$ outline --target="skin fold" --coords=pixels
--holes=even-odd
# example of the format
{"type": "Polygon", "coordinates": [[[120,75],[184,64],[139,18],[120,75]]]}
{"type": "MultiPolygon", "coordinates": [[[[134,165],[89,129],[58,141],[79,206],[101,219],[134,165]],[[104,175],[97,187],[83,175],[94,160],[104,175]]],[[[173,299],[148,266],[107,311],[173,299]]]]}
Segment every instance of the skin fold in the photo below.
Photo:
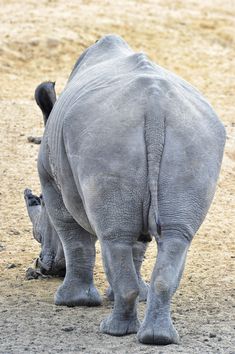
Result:
{"type": "Polygon", "coordinates": [[[98,237],[101,246],[103,263],[106,275],[114,295],[114,306],[110,315],[101,322],[100,329],[103,333],[120,336],[136,332],[140,342],[150,344],[167,344],[179,342],[179,336],[172,323],[170,312],[171,299],[181,279],[188,249],[193,238],[205,217],[213,198],[222,160],[225,138],[225,130],[212,108],[199,92],[185,81],[150,61],[143,53],[135,53],[120,36],[109,35],[102,38],[83,53],[76,63],[65,88],[55,103],[46,124],[38,159],[38,169],[45,206],[50,220],[63,246],[66,265],[66,275],[55,295],[55,304],[60,305],[84,305],[95,306],[100,304],[100,297],[93,281],[93,271],[95,259],[95,243],[98,237]],[[135,258],[136,243],[152,234],[158,244],[158,253],[151,279],[144,322],[140,325],[137,312],[137,301],[141,290],[135,258]]]}

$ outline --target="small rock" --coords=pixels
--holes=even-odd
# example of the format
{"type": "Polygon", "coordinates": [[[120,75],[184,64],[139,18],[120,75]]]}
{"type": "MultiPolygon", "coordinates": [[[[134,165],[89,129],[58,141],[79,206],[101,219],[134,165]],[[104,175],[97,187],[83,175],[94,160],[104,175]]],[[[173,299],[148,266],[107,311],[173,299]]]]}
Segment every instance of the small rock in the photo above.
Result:
{"type": "Polygon", "coordinates": [[[64,310],[61,308],[57,308],[56,307],[55,312],[60,312],[64,310]]]}
{"type": "Polygon", "coordinates": [[[0,251],[2,251],[6,248],[4,246],[0,244],[0,251]]]}
{"type": "Polygon", "coordinates": [[[28,136],[27,140],[29,140],[27,141],[35,144],[41,144],[41,137],[38,137],[28,136]]]}
{"type": "Polygon", "coordinates": [[[75,328],[71,326],[67,326],[69,327],[64,327],[60,330],[67,332],[70,332],[74,330],[75,328]]]}
{"type": "Polygon", "coordinates": [[[12,263],[13,264],[10,264],[5,268],[10,269],[16,268],[16,264],[12,263]]]}
{"type": "Polygon", "coordinates": [[[209,338],[215,338],[216,336],[216,334],[214,333],[210,333],[209,336],[209,338]]]}
{"type": "Polygon", "coordinates": [[[20,235],[20,232],[19,231],[14,229],[10,229],[10,233],[14,235],[20,235]]]}

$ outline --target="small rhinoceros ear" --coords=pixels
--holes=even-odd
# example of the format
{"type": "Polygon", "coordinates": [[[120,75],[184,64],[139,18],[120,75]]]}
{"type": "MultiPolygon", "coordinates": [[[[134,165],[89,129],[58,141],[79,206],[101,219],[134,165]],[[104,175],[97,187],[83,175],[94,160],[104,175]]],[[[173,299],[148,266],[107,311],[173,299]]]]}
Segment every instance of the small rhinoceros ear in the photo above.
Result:
{"type": "Polygon", "coordinates": [[[35,99],[43,114],[44,121],[44,125],[45,125],[56,101],[55,82],[47,81],[49,82],[44,82],[42,83],[38,86],[37,87],[35,91],[35,99]]]}

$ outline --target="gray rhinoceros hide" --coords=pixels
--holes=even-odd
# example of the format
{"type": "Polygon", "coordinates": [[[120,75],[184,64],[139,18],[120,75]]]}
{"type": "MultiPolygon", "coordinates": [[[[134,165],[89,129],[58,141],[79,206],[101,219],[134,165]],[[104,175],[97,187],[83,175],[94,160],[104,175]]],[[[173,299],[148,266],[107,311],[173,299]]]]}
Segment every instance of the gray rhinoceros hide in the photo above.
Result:
{"type": "Polygon", "coordinates": [[[66,276],[55,296],[55,304],[60,305],[83,305],[94,306],[100,304],[100,298],[93,281],[93,270],[95,259],[95,240],[99,238],[106,276],[114,292],[114,307],[111,314],[101,323],[101,332],[117,336],[138,332],[138,340],[143,343],[160,344],[178,343],[179,337],[171,321],[170,310],[171,299],[178,286],[183,270],[187,252],[193,237],[203,221],[213,198],[222,158],[225,140],[225,131],[213,109],[197,90],[180,78],[152,62],[143,53],[135,53],[122,38],[109,34],[87,49],[78,60],[62,93],[56,102],[47,122],[39,153],[38,168],[46,208],[52,223],[62,242],[66,261],[66,276]],[[139,292],[139,283],[134,261],[134,249],[137,241],[154,234],[158,245],[158,256],[153,270],[144,321],[140,327],[136,305],[139,292]]]}

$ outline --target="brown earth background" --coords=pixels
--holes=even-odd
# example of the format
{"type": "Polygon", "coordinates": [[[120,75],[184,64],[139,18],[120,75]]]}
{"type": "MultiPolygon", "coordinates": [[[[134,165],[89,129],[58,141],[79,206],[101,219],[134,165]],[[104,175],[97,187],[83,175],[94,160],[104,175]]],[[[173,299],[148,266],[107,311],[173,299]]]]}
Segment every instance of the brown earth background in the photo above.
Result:
{"type": "MultiPolygon", "coordinates": [[[[234,277],[235,181],[235,1],[209,0],[204,1],[156,0],[134,1],[25,0],[0,0],[0,182],[0,353],[131,353],[235,353],[235,291],[234,277]],[[39,253],[39,246],[33,238],[30,222],[24,204],[23,189],[29,187],[39,194],[40,189],[36,166],[38,146],[27,142],[27,135],[42,135],[43,127],[41,114],[33,99],[34,88],[43,80],[56,80],[56,92],[60,93],[77,58],[88,46],[107,33],[116,33],[124,37],[136,51],[144,51],[152,60],[183,77],[203,92],[212,104],[224,123],[227,131],[227,141],[221,174],[213,204],[205,221],[196,236],[189,252],[184,277],[172,304],[173,318],[181,337],[181,344],[162,347],[141,345],[134,335],[118,338],[99,333],[99,322],[110,311],[112,304],[105,299],[101,308],[68,308],[56,307],[53,303],[53,295],[61,280],[52,279],[25,281],[25,271],[39,253]],[[15,268],[8,269],[10,264],[15,264],[15,268]]],[[[143,277],[149,280],[156,255],[156,246],[152,241],[143,266],[143,277]]],[[[98,246],[95,275],[96,283],[103,295],[106,284],[98,246]]],[[[138,308],[142,319],[145,305],[141,304],[138,308]]]]}

